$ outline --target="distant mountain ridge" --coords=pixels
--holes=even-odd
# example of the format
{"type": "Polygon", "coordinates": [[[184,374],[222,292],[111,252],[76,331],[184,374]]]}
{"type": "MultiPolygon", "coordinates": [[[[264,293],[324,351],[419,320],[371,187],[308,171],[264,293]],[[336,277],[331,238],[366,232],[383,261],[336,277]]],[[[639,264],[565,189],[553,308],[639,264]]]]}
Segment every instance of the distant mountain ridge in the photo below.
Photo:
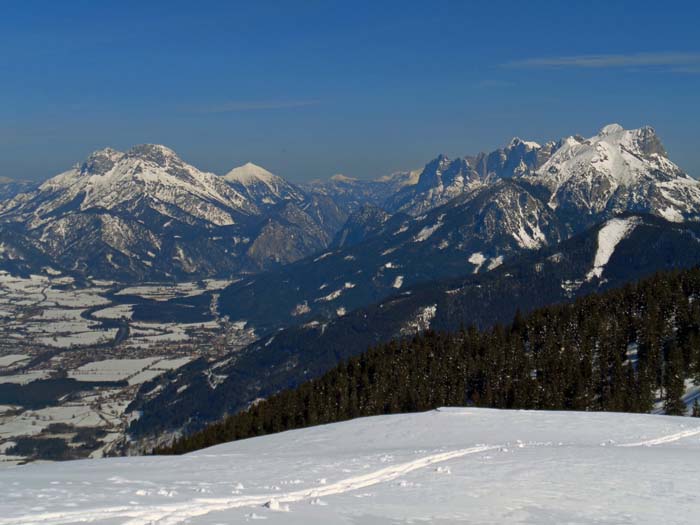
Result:
{"type": "Polygon", "coordinates": [[[108,148],[95,152],[82,163],[27,192],[0,203],[0,240],[7,246],[3,253],[6,265],[23,261],[26,268],[33,268],[27,246],[46,255],[51,264],[59,269],[80,274],[127,280],[190,278],[255,271],[292,261],[318,251],[328,244],[346,216],[331,203],[307,198],[292,187],[273,194],[273,185],[265,186],[267,193],[279,199],[268,198],[258,185],[244,184],[202,171],[184,162],[169,148],[159,145],[140,145],[124,153],[108,148]]]}
{"type": "MultiPolygon", "coordinates": [[[[629,131],[612,123],[590,138],[575,136],[542,144],[515,138],[496,151],[453,159],[440,155],[421,170],[398,172],[370,181],[337,175],[328,180],[296,185],[250,162],[221,176],[203,172],[181,160],[170,148],[158,145],[139,145],[124,153],[109,148],[93,153],[86,161],[38,186],[8,190],[8,198],[0,199],[0,267],[38,271],[36,254],[42,254],[41,264],[74,273],[121,280],[195,278],[260,272],[318,256],[325,250],[347,250],[362,245],[359,255],[343,254],[354,259],[353,271],[374,272],[375,268],[362,267],[362,258],[379,259],[391,250],[407,269],[402,278],[406,285],[424,279],[454,275],[463,267],[484,271],[518,252],[556,243],[600,221],[624,212],[649,213],[675,222],[700,218],[700,184],[668,159],[665,149],[651,126],[629,131]]],[[[377,299],[395,286],[383,278],[368,278],[366,295],[377,299]]],[[[347,295],[360,293],[362,285],[347,295]]]]}
{"type": "MultiPolygon", "coordinates": [[[[385,202],[384,208],[369,203],[356,208],[327,250],[262,276],[248,276],[221,293],[221,309],[232,317],[263,327],[286,326],[321,318],[330,319],[387,297],[404,288],[439,279],[453,278],[473,272],[486,272],[527,251],[552,246],[603,221],[625,213],[648,213],[674,222],[695,221],[700,217],[700,184],[665,157],[665,150],[651,127],[628,131],[613,123],[589,139],[573,137],[541,145],[515,138],[507,147],[492,153],[452,160],[442,155],[427,164],[415,184],[405,184],[385,202]]],[[[342,184],[343,191],[360,186],[358,181],[337,178],[326,190],[342,184]]]]}

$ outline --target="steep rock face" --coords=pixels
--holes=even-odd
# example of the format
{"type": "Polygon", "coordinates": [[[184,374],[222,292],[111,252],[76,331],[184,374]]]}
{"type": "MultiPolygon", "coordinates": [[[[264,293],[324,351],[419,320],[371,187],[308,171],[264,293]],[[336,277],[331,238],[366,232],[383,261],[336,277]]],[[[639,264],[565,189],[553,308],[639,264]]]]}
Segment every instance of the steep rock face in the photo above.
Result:
{"type": "Polygon", "coordinates": [[[378,207],[370,204],[366,204],[350,215],[346,223],[336,235],[329,247],[332,249],[349,247],[357,244],[374,234],[378,233],[382,227],[392,216],[392,215],[378,207]]]}
{"type": "Polygon", "coordinates": [[[483,186],[487,182],[476,173],[465,159],[459,159],[451,160],[445,155],[441,155],[426,165],[421,173],[417,184],[407,187],[388,199],[386,206],[389,210],[405,212],[414,215],[418,215],[436,207],[464,193],[475,190],[483,186]]]}
{"type": "Polygon", "coordinates": [[[565,236],[565,230],[553,212],[534,194],[517,180],[500,180],[475,196],[467,195],[445,205],[446,209],[456,208],[468,211],[468,215],[460,214],[462,218],[466,219],[459,229],[461,242],[470,237],[478,239],[482,242],[482,249],[495,255],[502,255],[522,249],[531,250],[559,242],[565,236]]]}
{"type": "Polygon", "coordinates": [[[385,204],[387,209],[418,215],[443,204],[463,194],[474,194],[499,180],[523,176],[532,172],[548,159],[556,145],[552,142],[542,146],[534,142],[523,141],[515,137],[506,147],[490,153],[485,153],[452,160],[442,154],[426,165],[421,173],[417,184],[405,187],[387,200],[385,204]]]}
{"type": "Polygon", "coordinates": [[[556,142],[549,142],[542,146],[534,141],[524,141],[516,137],[505,147],[489,153],[481,153],[475,156],[466,157],[468,163],[479,175],[482,179],[509,178],[523,176],[535,170],[543,164],[557,147],[556,142]]]}
{"type": "Polygon", "coordinates": [[[291,202],[284,202],[269,213],[263,225],[247,251],[247,257],[257,265],[256,270],[262,270],[273,266],[288,264],[325,248],[330,240],[330,235],[312,216],[295,203],[291,202]]]}

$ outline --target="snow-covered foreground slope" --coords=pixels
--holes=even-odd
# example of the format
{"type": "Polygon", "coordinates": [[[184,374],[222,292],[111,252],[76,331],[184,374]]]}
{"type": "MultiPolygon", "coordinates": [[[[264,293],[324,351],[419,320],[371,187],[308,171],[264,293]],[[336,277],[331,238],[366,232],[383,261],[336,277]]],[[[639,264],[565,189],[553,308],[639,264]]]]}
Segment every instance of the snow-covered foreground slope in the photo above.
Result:
{"type": "Polygon", "coordinates": [[[140,525],[151,524],[233,524],[261,518],[274,523],[515,523],[696,523],[700,507],[697,483],[700,478],[700,420],[647,415],[484,410],[486,409],[445,409],[419,414],[383,416],[289,432],[222,445],[180,457],[136,457],[24,466],[0,471],[0,525],[91,523],[140,525]]]}

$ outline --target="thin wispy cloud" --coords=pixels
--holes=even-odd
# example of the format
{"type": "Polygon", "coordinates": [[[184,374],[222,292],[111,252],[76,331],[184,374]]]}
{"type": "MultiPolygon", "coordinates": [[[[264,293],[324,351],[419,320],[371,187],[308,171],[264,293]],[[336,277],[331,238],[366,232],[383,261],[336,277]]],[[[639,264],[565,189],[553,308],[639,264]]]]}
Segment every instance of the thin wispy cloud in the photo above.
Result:
{"type": "Polygon", "coordinates": [[[646,69],[654,69],[682,73],[700,73],[700,52],[659,52],[657,53],[616,54],[601,54],[532,58],[509,62],[501,65],[506,68],[523,69],[553,69],[576,68],[592,69],[615,68],[646,69]]]}
{"type": "Polygon", "coordinates": [[[186,111],[201,114],[214,114],[273,110],[299,108],[317,105],[321,101],[314,99],[304,99],[302,100],[270,100],[248,101],[231,101],[210,105],[191,107],[186,108],[186,111]]]}

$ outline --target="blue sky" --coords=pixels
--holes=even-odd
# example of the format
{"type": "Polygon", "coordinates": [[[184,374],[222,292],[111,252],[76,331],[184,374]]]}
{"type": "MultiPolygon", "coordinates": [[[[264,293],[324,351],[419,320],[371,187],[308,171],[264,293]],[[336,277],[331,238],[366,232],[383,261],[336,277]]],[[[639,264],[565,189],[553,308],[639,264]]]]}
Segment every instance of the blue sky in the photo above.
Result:
{"type": "Polygon", "coordinates": [[[340,174],[366,178],[420,166],[440,152],[453,156],[494,149],[515,136],[541,141],[577,133],[591,135],[606,123],[618,122],[627,127],[654,125],[674,160],[692,175],[700,176],[700,69],[699,2],[588,1],[584,2],[534,1],[332,2],[328,1],[230,2],[4,1],[0,26],[0,175],[18,178],[46,178],[85,158],[91,151],[109,145],[122,150],[143,142],[167,144],[196,166],[219,173],[251,160],[295,181],[340,174]]]}

